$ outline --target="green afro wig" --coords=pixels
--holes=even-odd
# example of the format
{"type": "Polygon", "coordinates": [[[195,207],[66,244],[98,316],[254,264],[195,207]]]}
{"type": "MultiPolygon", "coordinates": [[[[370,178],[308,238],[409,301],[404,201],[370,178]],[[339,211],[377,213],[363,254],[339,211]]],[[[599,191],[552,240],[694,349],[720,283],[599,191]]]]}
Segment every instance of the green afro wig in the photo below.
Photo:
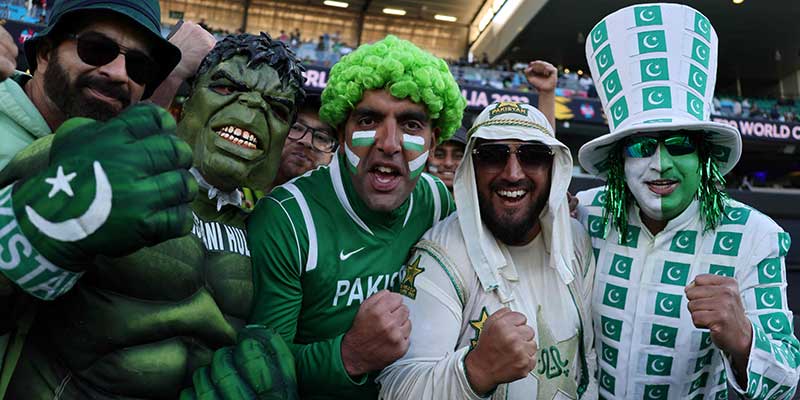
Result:
{"type": "Polygon", "coordinates": [[[445,61],[434,56],[420,49],[408,41],[390,35],[374,44],[363,45],[350,54],[344,57],[332,68],[327,86],[322,94],[319,116],[322,121],[337,127],[346,120],[350,112],[361,100],[365,91],[385,88],[394,97],[400,99],[408,98],[416,103],[424,103],[435,127],[441,129],[439,139],[440,143],[450,138],[461,124],[466,102],[445,61]]]}

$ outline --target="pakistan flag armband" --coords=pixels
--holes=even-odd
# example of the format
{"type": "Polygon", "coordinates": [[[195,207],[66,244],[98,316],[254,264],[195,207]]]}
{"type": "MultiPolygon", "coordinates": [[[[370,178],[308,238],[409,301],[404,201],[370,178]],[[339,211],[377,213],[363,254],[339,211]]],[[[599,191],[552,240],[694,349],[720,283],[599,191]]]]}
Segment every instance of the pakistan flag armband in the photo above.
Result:
{"type": "Polygon", "coordinates": [[[27,293],[42,300],[52,300],[67,292],[83,274],[63,269],[53,264],[40,254],[23,233],[15,216],[12,205],[12,184],[0,190],[0,270],[4,275],[27,293]]]}

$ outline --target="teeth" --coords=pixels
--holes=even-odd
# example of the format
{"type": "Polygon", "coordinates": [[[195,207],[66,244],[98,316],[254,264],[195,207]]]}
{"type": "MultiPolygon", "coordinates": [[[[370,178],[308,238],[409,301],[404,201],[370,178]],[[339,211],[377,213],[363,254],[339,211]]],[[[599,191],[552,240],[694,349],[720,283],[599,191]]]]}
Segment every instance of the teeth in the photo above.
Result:
{"type": "Polygon", "coordinates": [[[231,125],[220,128],[217,133],[220,137],[240,146],[253,149],[257,149],[258,140],[256,136],[248,131],[231,125]]]}
{"type": "Polygon", "coordinates": [[[500,196],[504,197],[513,198],[517,198],[521,197],[527,193],[527,191],[523,190],[515,190],[511,191],[507,190],[500,190],[497,192],[500,196]]]}
{"type": "Polygon", "coordinates": [[[390,168],[382,166],[378,166],[380,167],[377,167],[378,172],[384,173],[386,174],[390,174],[394,172],[394,170],[390,168]]]}

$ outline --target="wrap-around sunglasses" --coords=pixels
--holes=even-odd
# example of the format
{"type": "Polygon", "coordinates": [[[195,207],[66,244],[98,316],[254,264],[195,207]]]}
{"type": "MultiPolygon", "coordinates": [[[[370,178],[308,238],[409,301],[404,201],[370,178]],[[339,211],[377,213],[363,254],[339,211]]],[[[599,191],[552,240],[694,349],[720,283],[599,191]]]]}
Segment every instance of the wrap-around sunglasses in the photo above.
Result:
{"type": "Polygon", "coordinates": [[[108,64],[117,58],[120,53],[125,56],[125,66],[128,76],[135,82],[140,85],[147,85],[152,83],[155,78],[155,74],[158,69],[156,63],[150,56],[139,50],[127,48],[120,45],[112,39],[101,33],[93,31],[77,34],[72,34],[66,36],[77,41],[77,52],[80,59],[86,64],[97,67],[108,64]]]}
{"type": "Polygon", "coordinates": [[[666,149],[671,155],[676,156],[685,155],[693,153],[697,147],[692,134],[681,132],[673,134],[658,137],[648,136],[636,136],[627,138],[623,144],[624,151],[627,156],[633,158],[642,158],[651,157],[656,151],[660,143],[664,143],[666,149]]]}
{"type": "Polygon", "coordinates": [[[541,168],[545,168],[552,165],[554,154],[551,148],[542,144],[521,144],[512,149],[512,145],[500,143],[485,143],[477,146],[472,150],[473,158],[480,167],[488,169],[497,170],[505,168],[507,162],[511,154],[514,153],[522,168],[532,170],[541,168]]]}

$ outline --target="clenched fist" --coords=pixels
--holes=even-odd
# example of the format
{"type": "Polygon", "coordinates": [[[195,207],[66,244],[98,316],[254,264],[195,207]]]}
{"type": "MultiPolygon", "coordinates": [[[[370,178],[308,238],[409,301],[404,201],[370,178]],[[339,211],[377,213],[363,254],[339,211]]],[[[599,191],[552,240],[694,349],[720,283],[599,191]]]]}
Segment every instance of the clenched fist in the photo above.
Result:
{"type": "Polygon", "coordinates": [[[534,339],[535,334],[533,329],[527,325],[527,319],[523,314],[511,311],[507,308],[502,308],[490,316],[485,322],[475,347],[468,354],[465,360],[468,381],[477,394],[486,394],[500,384],[512,382],[527,376],[536,366],[536,354],[538,349],[534,339]]]}
{"type": "Polygon", "coordinates": [[[354,319],[352,327],[343,337],[341,347],[341,354],[344,366],[350,376],[357,376],[382,369],[404,355],[408,351],[411,328],[408,308],[402,303],[402,297],[398,294],[383,290],[368,298],[362,303],[354,319]]]}
{"type": "Polygon", "coordinates": [[[529,63],[524,72],[529,83],[540,92],[551,92],[555,90],[557,83],[557,79],[558,75],[557,70],[553,65],[545,61],[537,60],[529,63]]]}
{"type": "Polygon", "coordinates": [[[698,275],[685,290],[688,301],[688,308],[691,314],[694,325],[698,328],[710,330],[711,340],[719,348],[734,356],[745,355],[749,353],[752,337],[752,327],[750,321],[746,316],[740,294],[737,281],[732,278],[710,274],[698,275]]]}

